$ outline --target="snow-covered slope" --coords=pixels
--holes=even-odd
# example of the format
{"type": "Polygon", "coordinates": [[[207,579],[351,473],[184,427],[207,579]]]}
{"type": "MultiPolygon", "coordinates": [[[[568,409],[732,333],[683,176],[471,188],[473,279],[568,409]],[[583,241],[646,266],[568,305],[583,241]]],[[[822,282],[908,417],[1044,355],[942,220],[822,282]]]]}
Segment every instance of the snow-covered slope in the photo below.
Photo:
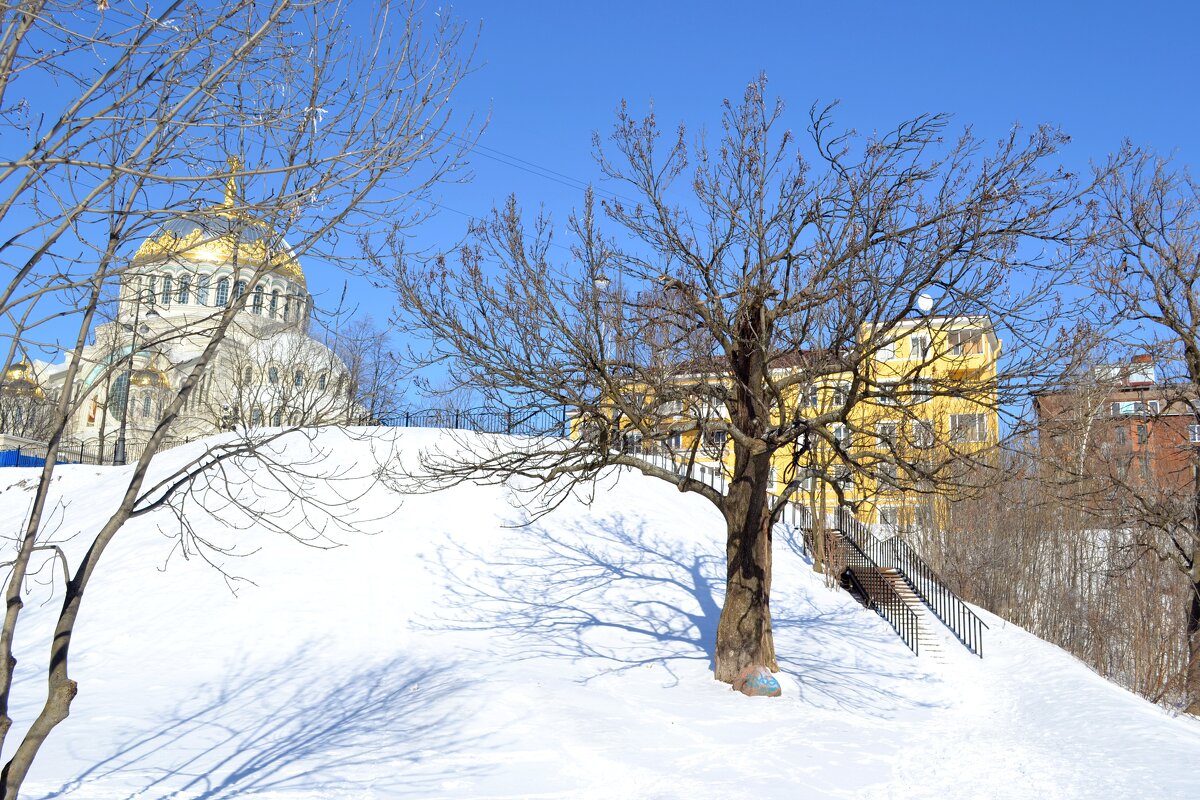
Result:
{"type": "MultiPolygon", "coordinates": [[[[594,504],[570,503],[530,526],[506,487],[465,487],[406,497],[369,477],[391,446],[407,457],[442,434],[412,430],[352,435],[326,430],[313,444],[300,436],[277,456],[313,477],[297,485],[305,497],[345,498],[326,519],[316,506],[289,505],[271,469],[234,483],[235,494],[279,513],[284,531],[308,539],[305,518],[339,548],[308,547],[234,507],[186,508],[190,535],[246,555],[208,553],[223,572],[178,544],[179,522],[166,512],[132,522],[103,561],[81,621],[72,670],[81,687],[70,719],[53,735],[32,773],[25,797],[83,798],[889,798],[1200,797],[1200,723],[1172,716],[1095,676],[1071,656],[988,614],[984,660],[948,647],[944,661],[913,657],[880,618],[823,585],[785,538],[777,541],[774,615],[784,697],[748,699],[711,680],[710,658],[722,591],[722,524],[711,505],[641,476],[624,473],[600,486],[594,504]]],[[[47,629],[61,593],[48,563],[21,631],[14,717],[25,720],[41,701],[47,629]]],[[[60,469],[59,537],[95,527],[121,487],[119,468],[67,467],[60,469]]],[[[30,469],[0,471],[0,514],[11,520],[28,506],[30,469]]],[[[160,469],[190,454],[182,447],[161,457],[160,469]]]]}

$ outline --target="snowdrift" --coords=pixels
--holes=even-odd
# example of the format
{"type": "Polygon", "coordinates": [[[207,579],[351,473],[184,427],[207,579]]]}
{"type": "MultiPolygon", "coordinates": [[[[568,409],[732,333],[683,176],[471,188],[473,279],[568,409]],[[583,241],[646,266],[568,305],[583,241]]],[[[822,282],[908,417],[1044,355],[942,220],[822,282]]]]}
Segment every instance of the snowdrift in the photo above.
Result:
{"type": "MultiPolygon", "coordinates": [[[[950,647],[941,662],[914,657],[880,618],[822,584],[789,536],[776,537],[774,614],[783,698],[746,698],[711,680],[711,657],[723,583],[722,519],[707,502],[626,470],[607,476],[590,505],[575,501],[531,524],[509,487],[462,486],[431,494],[404,495],[375,472],[395,457],[412,467],[417,450],[447,436],[437,431],[359,429],[290,436],[264,463],[235,469],[185,502],[182,517],[161,510],[131,522],[107,554],[84,607],[72,667],[81,688],[70,717],[48,742],[27,783],[27,798],[688,798],[1195,797],[1200,795],[1200,723],[1171,715],[1096,676],[1074,658],[989,614],[984,660],[950,647]]],[[[117,499],[125,469],[71,466],[58,470],[54,536],[76,555],[117,499]]],[[[61,595],[61,574],[49,559],[36,576],[18,640],[18,675],[13,704],[18,727],[43,701],[47,633],[61,595]]],[[[13,520],[28,507],[35,470],[0,470],[0,515],[13,520]]],[[[155,472],[197,454],[202,442],[161,454],[155,472]]]]}

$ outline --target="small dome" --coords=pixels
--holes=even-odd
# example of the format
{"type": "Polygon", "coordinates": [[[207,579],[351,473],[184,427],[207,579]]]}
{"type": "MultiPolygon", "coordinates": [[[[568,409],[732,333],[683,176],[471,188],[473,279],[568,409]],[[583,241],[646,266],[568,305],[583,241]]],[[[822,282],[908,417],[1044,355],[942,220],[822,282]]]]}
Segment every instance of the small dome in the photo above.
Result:
{"type": "Polygon", "coordinates": [[[270,260],[272,271],[305,287],[306,281],[298,260],[284,239],[267,224],[245,213],[221,207],[198,212],[186,213],[162,223],[156,232],[144,241],[134,256],[134,266],[178,259],[198,264],[225,265],[236,263],[253,269],[270,260]]]}
{"type": "Polygon", "coordinates": [[[40,397],[44,396],[44,392],[38,385],[31,366],[28,361],[18,361],[6,368],[1,388],[6,394],[21,396],[33,396],[40,397]]]}
{"type": "Polygon", "coordinates": [[[148,366],[132,371],[130,378],[130,384],[137,387],[166,388],[170,388],[169,378],[163,371],[152,366],[148,366]]]}

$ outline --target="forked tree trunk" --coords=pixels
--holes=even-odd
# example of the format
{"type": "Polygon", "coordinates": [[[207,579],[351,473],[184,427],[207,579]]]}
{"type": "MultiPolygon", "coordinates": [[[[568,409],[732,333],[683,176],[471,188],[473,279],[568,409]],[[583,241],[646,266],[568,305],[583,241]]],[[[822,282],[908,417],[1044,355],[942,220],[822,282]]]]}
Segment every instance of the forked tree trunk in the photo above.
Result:
{"type": "Polygon", "coordinates": [[[727,586],[725,599],[717,629],[715,659],[715,679],[731,684],[747,665],[763,665],[774,671],[778,670],[773,641],[769,603],[772,566],[770,512],[767,490],[770,473],[770,454],[764,449],[762,453],[751,454],[746,470],[731,483],[724,510],[727,527],[727,586]]]}

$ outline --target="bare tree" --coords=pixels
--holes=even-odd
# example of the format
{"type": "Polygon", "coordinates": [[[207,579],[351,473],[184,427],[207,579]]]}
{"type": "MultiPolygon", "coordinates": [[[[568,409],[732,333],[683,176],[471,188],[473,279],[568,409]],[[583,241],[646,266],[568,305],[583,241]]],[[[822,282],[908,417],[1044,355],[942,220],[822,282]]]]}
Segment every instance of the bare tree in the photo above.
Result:
{"type": "Polygon", "coordinates": [[[369,424],[392,417],[399,411],[403,374],[401,366],[395,355],[388,331],[378,328],[370,316],[354,321],[331,332],[329,345],[345,365],[345,394],[348,418],[358,423],[369,424]]]}
{"type": "MultiPolygon", "coordinates": [[[[1150,153],[1141,154],[1127,169],[1107,175],[1101,186],[1105,256],[1097,260],[1086,285],[1108,300],[1120,338],[1131,344],[1140,344],[1155,357],[1165,393],[1163,413],[1183,414],[1191,425],[1200,422],[1200,290],[1200,188],[1188,174],[1150,153]]],[[[1189,713],[1200,713],[1200,464],[1185,432],[1176,445],[1186,455],[1176,480],[1169,487],[1133,480],[1117,469],[1099,477],[1114,501],[1105,509],[1108,522],[1137,532],[1128,561],[1140,558],[1164,559],[1175,565],[1188,584],[1190,603],[1182,628],[1187,642],[1186,700],[1189,713]]]]}
{"type": "Polygon", "coordinates": [[[750,83],[741,102],[726,102],[718,142],[690,145],[684,127],[665,135],[653,115],[638,120],[622,107],[608,140],[595,139],[598,164],[615,189],[602,206],[624,238],[619,242],[602,235],[592,194],[569,223],[575,240],[560,260],[547,218],[527,225],[514,199],[475,228],[473,241],[454,257],[420,265],[393,241],[402,324],[426,337],[428,347],[412,353],[417,363],[442,365],[452,386],[470,386],[495,405],[526,410],[572,408],[580,436],[551,446],[498,440],[476,445],[474,452],[429,452],[425,467],[446,480],[537,478],[546,509],[610,465],[626,465],[705,497],[719,509],[726,523],[727,587],[716,643],[715,677],[730,682],[749,664],[776,666],[770,611],[772,525],[796,490],[807,452],[820,447],[819,477],[836,496],[844,474],[880,477],[885,464],[898,465],[923,486],[945,481],[951,472],[931,457],[957,462],[973,456],[947,432],[903,427],[921,441],[937,433],[945,447],[850,447],[847,437],[876,437],[849,412],[864,404],[887,405],[907,421],[918,422],[920,404],[935,396],[966,396],[994,410],[1041,378],[1060,355],[1051,347],[1055,272],[1074,261],[1085,186],[1052,161],[1066,138],[1054,129],[1018,130],[991,146],[966,132],[946,142],[946,118],[924,115],[867,138],[833,132],[828,109],[815,109],[808,118],[811,159],[804,157],[783,122],[783,105],[767,98],[765,78],[750,83]],[[924,292],[936,298],[927,322],[988,316],[1003,329],[1008,357],[996,381],[939,373],[930,366],[947,353],[931,351],[896,375],[879,374],[877,355],[900,339],[924,292]],[[723,437],[734,453],[727,494],[718,491],[690,470],[704,443],[723,437]],[[658,469],[626,447],[633,438],[672,450],[684,469],[658,469]],[[771,480],[779,452],[792,454],[792,466],[771,480]]]}
{"type": "MultiPolygon", "coordinates": [[[[234,279],[252,286],[289,260],[310,256],[346,268],[360,268],[337,247],[377,219],[412,225],[429,212],[421,202],[436,184],[459,167],[465,146],[447,145],[452,127],[451,93],[470,66],[461,26],[446,13],[435,16],[415,3],[373,4],[368,15],[349,5],[270,0],[166,1],[153,13],[133,3],[63,0],[2,4],[0,23],[0,218],[7,231],[0,249],[0,311],[8,326],[8,364],[19,351],[65,354],[45,462],[28,516],[7,534],[6,609],[0,643],[0,746],[12,726],[13,644],[32,558],[55,546],[45,516],[56,456],[86,381],[108,381],[128,370],[133,357],[96,364],[84,362],[85,344],[120,282],[118,322],[136,320],[148,283],[133,247],[165,220],[207,209],[222,229],[195,241],[164,243],[169,248],[199,248],[232,239],[234,279]],[[242,244],[262,257],[239,261],[242,244]],[[213,211],[212,195],[226,199],[213,211]],[[351,22],[370,19],[369,30],[351,22]]],[[[261,452],[254,440],[225,446],[146,486],[149,463],[210,368],[235,320],[251,300],[248,292],[209,307],[209,314],[183,331],[158,332],[141,346],[151,349],[188,336],[204,345],[181,386],[169,396],[118,506],[71,569],[46,663],[48,699],[14,748],[0,778],[0,797],[14,799],[44,740],[67,716],[77,688],[69,673],[69,653],[84,593],[107,547],[128,519],[161,506],[233,457],[261,452]]]]}

